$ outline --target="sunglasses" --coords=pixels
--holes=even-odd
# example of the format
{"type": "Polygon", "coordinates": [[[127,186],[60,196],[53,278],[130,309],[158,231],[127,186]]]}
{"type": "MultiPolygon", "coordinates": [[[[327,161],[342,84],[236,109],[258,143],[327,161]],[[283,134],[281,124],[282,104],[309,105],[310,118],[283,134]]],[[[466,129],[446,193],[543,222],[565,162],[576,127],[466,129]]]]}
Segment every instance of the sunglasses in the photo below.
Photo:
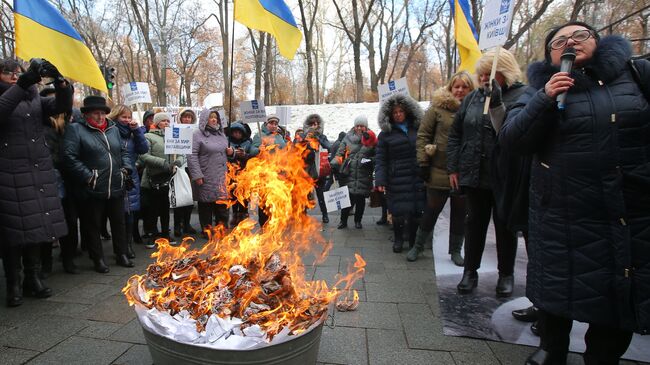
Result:
{"type": "Polygon", "coordinates": [[[2,70],[2,74],[9,76],[12,76],[19,77],[24,73],[20,72],[4,71],[3,72],[2,70]]]}
{"type": "Polygon", "coordinates": [[[573,40],[577,43],[580,43],[586,41],[594,35],[592,31],[585,29],[581,30],[577,30],[572,33],[569,37],[561,36],[555,39],[550,41],[548,45],[550,49],[556,50],[561,49],[565,47],[567,43],[569,38],[573,40]]]}

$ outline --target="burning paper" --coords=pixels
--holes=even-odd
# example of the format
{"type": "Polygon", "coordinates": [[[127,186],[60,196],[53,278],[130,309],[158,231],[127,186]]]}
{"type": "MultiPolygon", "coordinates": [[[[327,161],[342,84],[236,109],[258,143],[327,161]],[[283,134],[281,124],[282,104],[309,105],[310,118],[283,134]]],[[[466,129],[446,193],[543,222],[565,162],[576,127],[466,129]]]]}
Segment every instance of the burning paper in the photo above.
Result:
{"type": "MultiPolygon", "coordinates": [[[[177,247],[170,246],[165,240],[159,240],[159,250],[152,255],[157,261],[148,267],[145,274],[131,277],[123,291],[131,305],[135,305],[140,321],[145,328],[180,342],[205,345],[223,349],[238,349],[253,348],[283,341],[289,336],[300,335],[320,324],[327,314],[328,306],[334,303],[341,293],[348,294],[354,281],[363,275],[365,263],[358,254],[348,274],[340,278],[330,290],[324,281],[306,281],[301,255],[314,254],[319,262],[325,259],[331,246],[320,234],[321,224],[304,212],[316,204],[308,198],[315,182],[305,173],[303,156],[307,152],[302,146],[290,145],[286,149],[269,151],[263,150],[259,157],[249,160],[245,169],[238,171],[236,166],[229,166],[227,178],[229,191],[236,200],[245,202],[256,196],[269,218],[262,230],[258,229],[254,221],[247,218],[229,233],[219,226],[209,232],[209,241],[199,250],[190,250],[191,237],[177,247]]],[[[351,311],[359,304],[356,291],[352,301],[341,305],[351,311]]]]}

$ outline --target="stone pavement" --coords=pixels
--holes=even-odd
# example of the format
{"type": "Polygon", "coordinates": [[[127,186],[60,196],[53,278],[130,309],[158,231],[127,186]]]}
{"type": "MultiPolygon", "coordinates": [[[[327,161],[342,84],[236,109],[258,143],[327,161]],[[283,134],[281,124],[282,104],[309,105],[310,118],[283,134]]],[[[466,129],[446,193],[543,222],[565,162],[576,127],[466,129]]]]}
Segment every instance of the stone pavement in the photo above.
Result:
{"type": "MultiPolygon", "coordinates": [[[[338,216],[332,215],[330,224],[324,226],[324,235],[333,241],[333,248],[326,261],[314,267],[306,262],[314,279],[323,279],[331,282],[338,272],[347,272],[347,265],[354,260],[354,253],[360,253],[367,262],[365,278],[356,284],[362,302],[355,312],[337,313],[323,330],[317,364],[522,364],[533,348],[491,341],[443,336],[431,250],[425,251],[425,257],[413,263],[406,262],[405,253],[395,255],[391,248],[392,231],[387,226],[376,226],[379,209],[366,209],[362,231],[351,227],[345,230],[337,230],[338,216]]],[[[143,245],[136,245],[136,268],[130,269],[114,266],[110,242],[104,241],[104,247],[111,272],[103,275],[93,272],[91,261],[84,256],[76,260],[83,273],[79,275],[64,274],[59,262],[55,261],[54,272],[47,281],[54,291],[54,296],[44,300],[27,298],[21,307],[5,308],[5,280],[0,281],[0,364],[152,364],[151,358],[134,311],[128,305],[120,290],[132,274],[142,273],[152,260],[143,245]]],[[[568,364],[583,364],[579,356],[571,353],[568,364]]],[[[198,227],[196,214],[192,220],[198,227]]]]}

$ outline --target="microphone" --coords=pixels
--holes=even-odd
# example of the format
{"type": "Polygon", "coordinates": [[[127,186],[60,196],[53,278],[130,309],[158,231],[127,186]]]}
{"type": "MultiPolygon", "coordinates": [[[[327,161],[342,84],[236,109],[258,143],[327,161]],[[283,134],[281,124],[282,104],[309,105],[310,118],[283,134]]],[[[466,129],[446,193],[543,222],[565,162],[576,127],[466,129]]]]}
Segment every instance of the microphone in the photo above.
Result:
{"type": "MultiPolygon", "coordinates": [[[[565,50],[561,56],[561,61],[560,72],[566,72],[570,73],[574,62],[576,57],[576,50],[572,47],[570,47],[565,50]]],[[[565,103],[567,92],[565,91],[557,96],[557,106],[559,110],[565,110],[565,103]]]]}

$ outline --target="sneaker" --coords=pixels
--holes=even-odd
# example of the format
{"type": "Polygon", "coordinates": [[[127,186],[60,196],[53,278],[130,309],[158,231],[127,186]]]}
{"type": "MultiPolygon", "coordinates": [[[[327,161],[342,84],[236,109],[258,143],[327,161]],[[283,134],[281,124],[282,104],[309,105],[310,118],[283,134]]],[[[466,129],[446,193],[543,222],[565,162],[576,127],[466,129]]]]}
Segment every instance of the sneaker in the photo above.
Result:
{"type": "Polygon", "coordinates": [[[149,249],[153,249],[156,248],[157,244],[155,243],[155,239],[152,238],[150,241],[149,239],[145,245],[145,248],[149,249]]]}

